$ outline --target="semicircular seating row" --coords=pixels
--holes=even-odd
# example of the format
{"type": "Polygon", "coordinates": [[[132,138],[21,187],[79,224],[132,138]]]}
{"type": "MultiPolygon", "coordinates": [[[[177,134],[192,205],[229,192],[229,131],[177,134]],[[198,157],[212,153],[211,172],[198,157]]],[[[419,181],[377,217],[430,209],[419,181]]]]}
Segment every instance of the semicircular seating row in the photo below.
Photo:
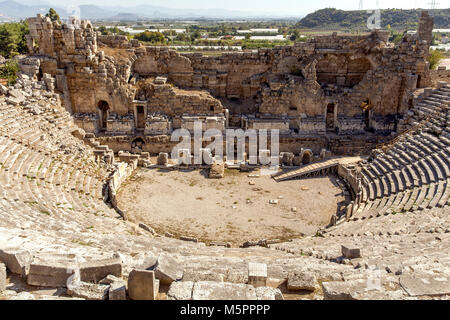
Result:
{"type": "Polygon", "coordinates": [[[387,151],[376,150],[373,160],[364,165],[361,170],[362,180],[362,201],[354,216],[354,220],[370,218],[395,213],[429,209],[437,207],[441,208],[449,204],[450,186],[450,119],[449,115],[450,87],[446,86],[438,90],[429,97],[425,99],[413,109],[417,120],[422,122],[423,126],[414,132],[405,134],[387,151]]]}
{"type": "Polygon", "coordinates": [[[99,217],[104,216],[116,219],[117,214],[103,202],[102,190],[107,173],[106,169],[94,162],[91,151],[80,141],[73,137],[67,129],[71,124],[70,114],[65,111],[45,108],[38,114],[31,114],[25,107],[9,105],[1,98],[0,103],[0,202],[1,224],[6,227],[31,228],[42,231],[64,227],[72,227],[74,232],[90,227],[106,225],[104,221],[99,217]],[[81,152],[69,152],[60,146],[70,146],[81,152]]]}

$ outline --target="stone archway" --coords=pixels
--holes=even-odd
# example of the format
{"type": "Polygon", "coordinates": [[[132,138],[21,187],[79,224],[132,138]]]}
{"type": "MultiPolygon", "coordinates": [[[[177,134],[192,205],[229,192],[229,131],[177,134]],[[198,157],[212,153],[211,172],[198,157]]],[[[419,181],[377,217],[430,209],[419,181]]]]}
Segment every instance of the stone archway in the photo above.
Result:
{"type": "Polygon", "coordinates": [[[131,151],[134,153],[140,154],[143,150],[145,143],[144,139],[140,137],[136,137],[138,138],[133,139],[131,143],[131,151]]]}

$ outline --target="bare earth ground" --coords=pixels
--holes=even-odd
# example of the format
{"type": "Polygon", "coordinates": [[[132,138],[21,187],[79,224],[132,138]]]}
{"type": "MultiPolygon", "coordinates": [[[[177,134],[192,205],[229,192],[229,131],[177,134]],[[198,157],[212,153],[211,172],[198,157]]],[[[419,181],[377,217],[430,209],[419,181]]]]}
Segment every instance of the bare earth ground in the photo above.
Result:
{"type": "Polygon", "coordinates": [[[249,174],[226,169],[225,179],[216,180],[206,179],[207,171],[163,171],[156,169],[140,169],[133,177],[124,184],[118,194],[118,202],[120,207],[125,210],[130,220],[139,223],[144,223],[152,227],[161,235],[168,231],[176,236],[190,236],[206,242],[215,241],[224,241],[237,245],[249,240],[298,238],[303,234],[313,234],[321,227],[329,224],[332,215],[337,212],[340,203],[344,203],[344,195],[335,182],[335,177],[322,177],[276,183],[269,175],[250,179],[249,174]],[[269,204],[269,200],[278,200],[279,204],[269,204]],[[297,207],[297,212],[292,211],[297,207]]]}

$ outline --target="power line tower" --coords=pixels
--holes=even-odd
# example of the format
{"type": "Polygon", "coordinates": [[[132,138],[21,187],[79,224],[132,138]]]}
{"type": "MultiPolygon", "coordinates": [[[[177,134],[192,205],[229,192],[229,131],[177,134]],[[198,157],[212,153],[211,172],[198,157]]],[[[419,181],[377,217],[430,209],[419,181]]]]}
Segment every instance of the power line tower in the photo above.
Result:
{"type": "Polygon", "coordinates": [[[430,8],[431,9],[436,9],[436,7],[440,4],[436,1],[438,0],[431,0],[430,4],[429,2],[430,8]]]}
{"type": "Polygon", "coordinates": [[[360,0],[359,4],[359,8],[357,9],[362,10],[364,9],[363,0],[360,0]]]}

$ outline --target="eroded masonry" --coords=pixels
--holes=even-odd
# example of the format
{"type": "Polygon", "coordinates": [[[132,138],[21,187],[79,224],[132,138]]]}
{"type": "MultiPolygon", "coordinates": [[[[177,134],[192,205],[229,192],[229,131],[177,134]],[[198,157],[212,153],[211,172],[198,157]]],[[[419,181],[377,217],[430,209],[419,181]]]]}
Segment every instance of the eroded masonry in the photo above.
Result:
{"type": "Polygon", "coordinates": [[[199,53],[181,53],[162,47],[147,47],[134,40],[128,41],[125,36],[99,36],[88,21],[75,21],[71,24],[60,25],[43,16],[29,19],[30,34],[27,42],[31,53],[29,75],[40,78],[46,75],[54,79],[55,89],[63,93],[66,105],[80,127],[99,137],[115,151],[124,150],[130,151],[137,146],[141,149],[152,153],[167,152],[172,148],[169,137],[172,131],[179,128],[193,129],[193,121],[202,121],[204,130],[214,128],[223,131],[228,128],[259,129],[279,129],[281,134],[281,151],[300,153],[302,149],[310,149],[318,155],[323,148],[338,154],[367,152],[393,132],[398,131],[405,113],[412,106],[415,89],[431,86],[432,80],[426,60],[433,26],[433,18],[423,13],[417,34],[406,34],[398,47],[388,42],[389,32],[380,30],[364,35],[344,35],[318,36],[304,43],[241,53],[228,53],[218,56],[204,56],[199,53]],[[363,143],[349,144],[349,139],[363,143]]]}

